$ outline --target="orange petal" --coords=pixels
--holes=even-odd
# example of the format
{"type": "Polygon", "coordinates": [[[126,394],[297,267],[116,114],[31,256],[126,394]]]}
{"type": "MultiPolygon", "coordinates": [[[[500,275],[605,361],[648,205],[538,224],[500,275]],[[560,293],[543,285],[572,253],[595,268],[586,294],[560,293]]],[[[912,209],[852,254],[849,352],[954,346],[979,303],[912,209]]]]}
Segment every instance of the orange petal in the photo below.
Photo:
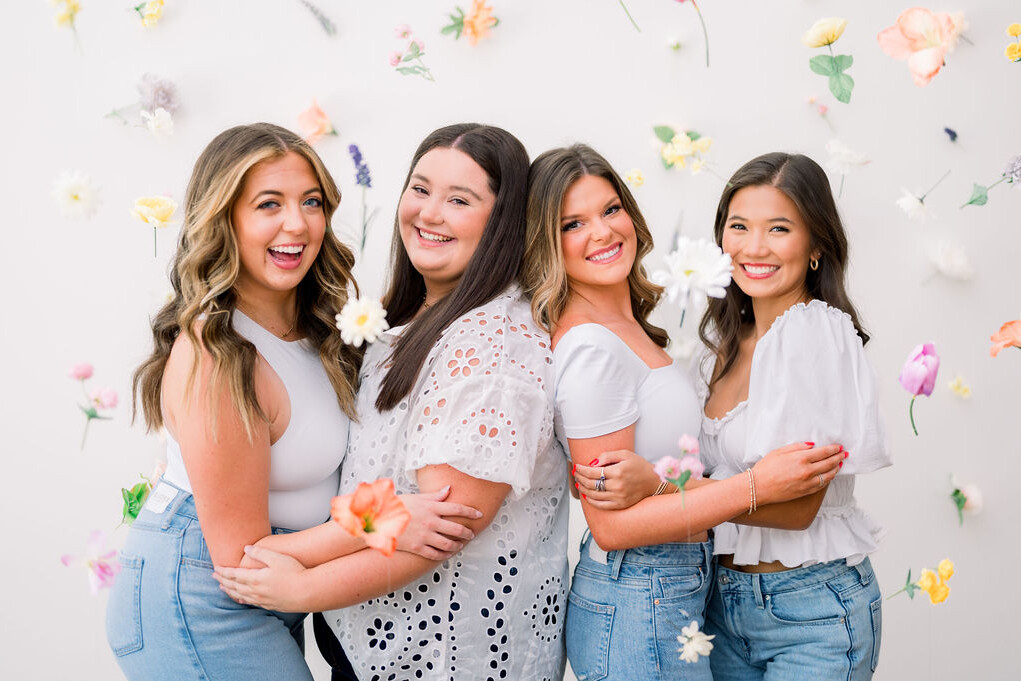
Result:
{"type": "Polygon", "coordinates": [[[877,35],[877,40],[882,50],[887,54],[895,59],[906,60],[913,54],[910,41],[904,35],[896,25],[885,29],[877,35]]]}
{"type": "Polygon", "coordinates": [[[927,35],[936,35],[939,29],[938,23],[933,12],[925,8],[916,7],[904,11],[898,18],[896,24],[915,50],[928,46],[927,35]]]}
{"type": "Polygon", "coordinates": [[[939,71],[943,64],[945,51],[942,47],[931,47],[914,53],[908,60],[908,67],[915,84],[920,87],[928,84],[939,71]]]}

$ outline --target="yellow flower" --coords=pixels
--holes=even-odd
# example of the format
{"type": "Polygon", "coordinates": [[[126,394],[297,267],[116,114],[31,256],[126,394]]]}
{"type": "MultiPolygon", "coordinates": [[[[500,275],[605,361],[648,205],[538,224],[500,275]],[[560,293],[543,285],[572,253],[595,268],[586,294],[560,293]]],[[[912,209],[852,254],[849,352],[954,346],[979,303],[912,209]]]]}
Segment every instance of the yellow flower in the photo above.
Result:
{"type": "Polygon", "coordinates": [[[56,15],[55,22],[58,27],[67,26],[72,26],[77,14],[81,8],[80,3],[76,0],[53,0],[52,4],[62,8],[59,14],[56,15]]]}
{"type": "Polygon", "coordinates": [[[713,140],[709,137],[703,136],[693,142],[692,146],[694,150],[700,153],[706,153],[710,148],[712,144],[713,140]]]}
{"type": "Polygon", "coordinates": [[[167,197],[156,196],[152,197],[143,197],[136,199],[131,215],[155,228],[168,226],[173,215],[177,208],[177,204],[174,200],[167,197]]]}
{"type": "Polygon", "coordinates": [[[954,574],[954,563],[949,559],[943,559],[937,567],[937,569],[941,582],[944,582],[950,579],[954,574]]]}
{"type": "Polygon", "coordinates": [[[626,182],[637,188],[642,186],[645,181],[644,175],[640,169],[633,169],[628,171],[625,177],[626,182]]]}
{"type": "Polygon", "coordinates": [[[498,20],[492,15],[492,7],[485,4],[485,0],[473,0],[471,8],[464,17],[462,30],[463,34],[468,40],[469,44],[474,46],[482,39],[488,37],[491,28],[496,25],[498,20]]]}
{"type": "Polygon", "coordinates": [[[1008,36],[1015,37],[1021,36],[1021,23],[1012,23],[1007,27],[1006,32],[1008,36]]]}
{"type": "Polygon", "coordinates": [[[680,169],[686,168],[686,154],[675,145],[672,142],[664,145],[661,151],[662,158],[668,163],[680,169]]]}
{"type": "Polygon", "coordinates": [[[141,10],[143,26],[148,28],[156,24],[163,14],[164,0],[148,0],[141,10]]]}
{"type": "Polygon", "coordinates": [[[833,43],[841,36],[845,29],[847,24],[847,20],[842,18],[831,17],[818,20],[802,37],[802,42],[809,47],[815,48],[827,46],[833,43]]]}
{"type": "Polygon", "coordinates": [[[691,166],[691,171],[693,175],[700,173],[706,163],[700,158],[692,159],[691,166]]]}
{"type": "Polygon", "coordinates": [[[968,399],[971,395],[971,388],[963,383],[963,379],[959,376],[958,376],[948,383],[948,386],[952,392],[963,399],[968,399]]]}
{"type": "Polygon", "coordinates": [[[1021,43],[1010,43],[1005,50],[1005,54],[1007,58],[1014,62],[1021,61],[1021,43]]]}
{"type": "Polygon", "coordinates": [[[949,594],[950,590],[948,586],[944,583],[940,583],[935,585],[932,589],[928,591],[931,603],[933,604],[937,604],[945,601],[949,594]]]}
{"type": "Polygon", "coordinates": [[[918,588],[932,595],[933,591],[939,584],[937,574],[929,569],[923,569],[917,583],[918,588]]]}

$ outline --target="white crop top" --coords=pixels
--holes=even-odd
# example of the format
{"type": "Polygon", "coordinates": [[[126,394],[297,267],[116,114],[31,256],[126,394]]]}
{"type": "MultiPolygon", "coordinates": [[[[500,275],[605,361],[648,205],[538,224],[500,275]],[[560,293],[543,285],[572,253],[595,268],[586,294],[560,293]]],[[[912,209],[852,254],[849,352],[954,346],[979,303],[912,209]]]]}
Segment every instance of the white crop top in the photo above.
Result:
{"type": "MultiPolygon", "coordinates": [[[[304,340],[289,342],[282,340],[263,328],[236,309],[231,319],[235,330],[252,343],[282,380],[290,402],[290,419],[284,433],[270,448],[269,519],[273,527],[301,530],[320,524],[329,517],[331,500],[338,492],[340,475],[339,468],[345,454],[350,421],[338,405],[336,395],[316,351],[304,340]]],[[[191,488],[178,443],[168,433],[166,480],[188,492],[191,488]]]]}
{"type": "Polygon", "coordinates": [[[556,431],[566,453],[568,449],[567,438],[578,439],[602,436],[636,423],[634,451],[652,463],[664,456],[680,456],[678,441],[683,434],[698,437],[700,408],[690,377],[675,362],[653,370],[618,336],[601,324],[587,323],[573,327],[562,336],[553,353],[556,376],[556,431]]]}
{"type": "MultiPolygon", "coordinates": [[[[818,300],[794,305],[778,318],[756,344],[750,373],[748,399],[717,420],[704,416],[700,440],[702,458],[712,479],[723,479],[749,468],[770,451],[797,441],[811,441],[820,444],[842,444],[850,454],[834,480],[830,484],[814,522],[804,531],[754,527],[725,523],[715,528],[715,554],[733,554],[736,565],[778,561],[790,568],[845,558],[850,566],[859,563],[876,548],[884,530],[857,506],[854,496],[855,474],[866,473],[888,466],[891,462],[878,407],[876,379],[849,315],[818,300]]],[[[699,390],[703,406],[709,397],[704,378],[712,373],[712,362],[710,357],[701,371],[699,390]]]]}

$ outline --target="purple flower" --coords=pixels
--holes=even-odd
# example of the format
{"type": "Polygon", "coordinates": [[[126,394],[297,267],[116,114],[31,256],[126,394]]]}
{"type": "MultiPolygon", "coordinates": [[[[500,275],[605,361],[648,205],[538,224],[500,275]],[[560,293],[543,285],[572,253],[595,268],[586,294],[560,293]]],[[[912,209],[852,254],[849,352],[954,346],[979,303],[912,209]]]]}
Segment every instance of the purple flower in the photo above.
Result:
{"type": "Polygon", "coordinates": [[[940,361],[933,343],[925,343],[914,348],[906,360],[899,377],[900,382],[904,389],[915,396],[922,394],[929,396],[933,391],[940,361]]]}
{"type": "Polygon", "coordinates": [[[1003,176],[1009,184],[1021,184],[1021,154],[1011,159],[1007,164],[1002,174],[1003,176]]]}
{"type": "Polygon", "coordinates": [[[138,85],[138,89],[140,96],[139,104],[143,110],[154,112],[158,108],[162,108],[172,115],[179,107],[178,97],[176,85],[172,81],[146,72],[142,77],[138,85]]]}
{"type": "Polygon", "coordinates": [[[363,162],[363,157],[357,145],[351,144],[348,149],[356,169],[356,184],[368,188],[372,188],[370,172],[367,164],[363,162]]]}

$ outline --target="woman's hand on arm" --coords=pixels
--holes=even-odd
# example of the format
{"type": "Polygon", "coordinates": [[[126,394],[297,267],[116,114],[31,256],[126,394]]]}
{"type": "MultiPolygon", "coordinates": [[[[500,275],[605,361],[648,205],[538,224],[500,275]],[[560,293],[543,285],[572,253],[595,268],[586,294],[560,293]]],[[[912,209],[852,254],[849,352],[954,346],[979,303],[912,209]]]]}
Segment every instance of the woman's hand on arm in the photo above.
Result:
{"type": "Polygon", "coordinates": [[[819,492],[834,478],[847,455],[839,444],[814,447],[812,443],[798,442],[772,451],[757,462],[751,469],[754,475],[757,500],[763,505],[788,501],[819,492]]]}
{"type": "Polygon", "coordinates": [[[586,500],[594,507],[604,510],[615,510],[629,507],[655,493],[661,481],[655,472],[652,464],[634,452],[626,449],[606,451],[596,459],[590,460],[587,465],[578,464],[574,466],[574,474],[576,489],[586,496],[586,500]],[[596,482],[601,476],[605,476],[603,492],[596,490],[596,482]]]}

